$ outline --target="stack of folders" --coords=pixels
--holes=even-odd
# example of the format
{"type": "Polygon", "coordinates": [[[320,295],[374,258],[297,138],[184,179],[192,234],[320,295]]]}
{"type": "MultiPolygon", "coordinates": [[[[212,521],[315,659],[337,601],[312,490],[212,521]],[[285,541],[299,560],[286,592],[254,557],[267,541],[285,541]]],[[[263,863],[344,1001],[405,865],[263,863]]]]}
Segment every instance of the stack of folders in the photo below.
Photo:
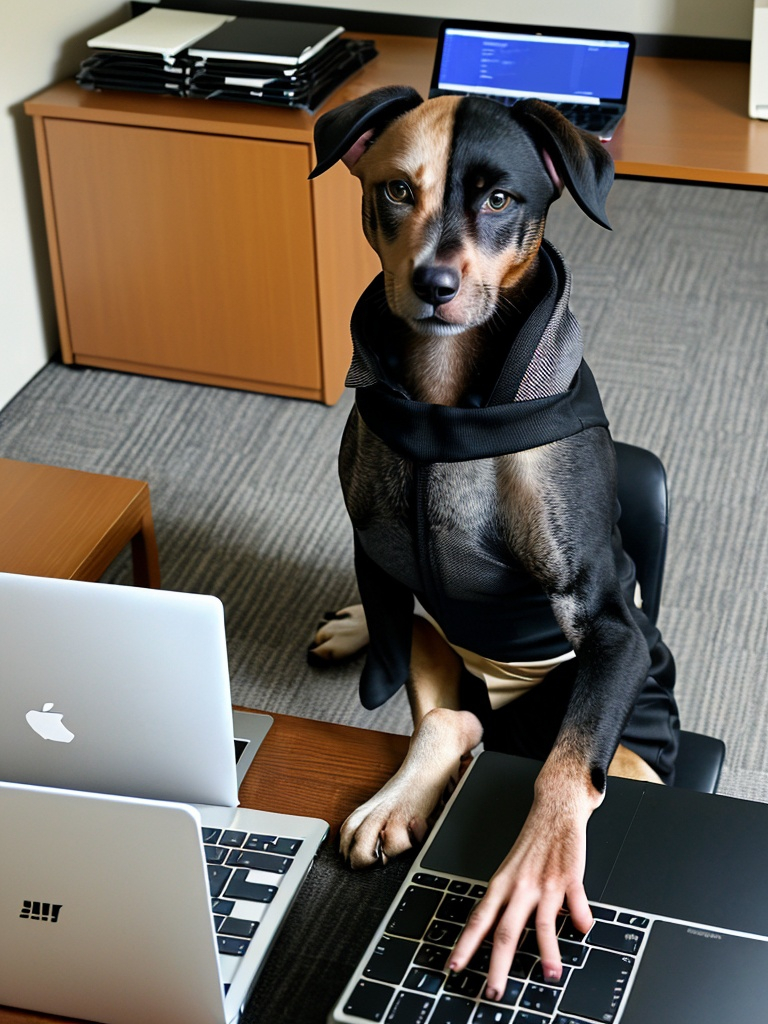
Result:
{"type": "Polygon", "coordinates": [[[83,61],[76,81],[86,89],[125,89],[217,100],[234,100],[316,110],[335,88],[377,54],[372,41],[342,40],[343,27],[335,25],[237,17],[155,8],[88,42],[96,52],[83,61]]]}
{"type": "Polygon", "coordinates": [[[156,8],[89,40],[88,45],[95,52],[81,63],[77,81],[84,88],[95,90],[107,89],[128,90],[162,94],[186,95],[194,61],[188,54],[188,48],[226,23],[230,18],[224,15],[156,8]]]}

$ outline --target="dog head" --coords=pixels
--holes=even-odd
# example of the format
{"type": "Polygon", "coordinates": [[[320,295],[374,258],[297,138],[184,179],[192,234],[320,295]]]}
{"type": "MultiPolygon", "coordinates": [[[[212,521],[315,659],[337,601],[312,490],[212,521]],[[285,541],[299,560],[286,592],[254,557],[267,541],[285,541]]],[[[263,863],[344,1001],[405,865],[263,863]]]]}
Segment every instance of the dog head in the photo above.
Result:
{"type": "Polygon", "coordinates": [[[363,226],[366,237],[381,259],[388,302],[392,311],[419,334],[456,334],[484,323],[492,316],[502,295],[512,295],[534,266],[550,204],[566,186],[586,214],[608,228],[604,204],[613,180],[613,160],[596,138],[578,130],[548,104],[526,99],[509,108],[483,98],[446,96],[424,101],[414,89],[389,86],[342,105],[319,118],[314,132],[318,162],[312,178],[342,159],[363,186],[363,226]]]}

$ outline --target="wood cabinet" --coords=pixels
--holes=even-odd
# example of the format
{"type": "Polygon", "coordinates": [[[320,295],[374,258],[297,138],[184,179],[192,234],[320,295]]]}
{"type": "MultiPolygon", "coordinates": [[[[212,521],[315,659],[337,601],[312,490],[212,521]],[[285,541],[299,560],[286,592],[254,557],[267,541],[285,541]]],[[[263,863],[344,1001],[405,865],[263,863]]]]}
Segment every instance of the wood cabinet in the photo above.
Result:
{"type": "MultiPolygon", "coordinates": [[[[314,162],[313,117],[303,112],[230,103],[220,104],[127,93],[89,93],[66,81],[26,103],[34,120],[63,357],[65,362],[332,402],[340,396],[351,353],[349,318],[356,299],[380,268],[360,229],[360,184],[340,164],[315,181],[306,180],[314,162]]],[[[357,94],[382,82],[364,82],[365,70],[355,78],[357,94]]]]}

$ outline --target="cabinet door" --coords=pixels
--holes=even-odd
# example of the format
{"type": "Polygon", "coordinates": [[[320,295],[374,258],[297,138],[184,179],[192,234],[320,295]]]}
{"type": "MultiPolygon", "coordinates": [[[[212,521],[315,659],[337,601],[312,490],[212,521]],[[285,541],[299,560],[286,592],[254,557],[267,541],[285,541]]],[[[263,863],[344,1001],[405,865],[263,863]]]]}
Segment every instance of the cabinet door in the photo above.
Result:
{"type": "Polygon", "coordinates": [[[311,397],[321,384],[313,231],[308,183],[309,151],[306,145],[140,127],[48,119],[45,128],[68,331],[75,361],[171,375],[256,388],[261,382],[311,397]]]}

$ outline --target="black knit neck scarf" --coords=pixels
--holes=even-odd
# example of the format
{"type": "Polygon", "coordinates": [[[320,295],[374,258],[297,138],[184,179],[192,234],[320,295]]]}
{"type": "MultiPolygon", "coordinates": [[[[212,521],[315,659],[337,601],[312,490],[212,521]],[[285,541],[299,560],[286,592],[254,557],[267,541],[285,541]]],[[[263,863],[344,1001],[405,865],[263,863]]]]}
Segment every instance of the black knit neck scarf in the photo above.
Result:
{"type": "Polygon", "coordinates": [[[544,240],[540,253],[541,297],[517,331],[496,382],[484,404],[474,407],[443,406],[413,401],[389,370],[399,357],[388,340],[400,333],[399,323],[386,306],[382,273],[368,286],[355,307],[351,325],[354,353],[346,384],[357,389],[356,406],[368,428],[402,457],[418,462],[449,462],[485,458],[526,450],[567,437],[593,426],[608,426],[593,376],[582,356],[583,347],[580,328],[569,308],[570,274],[558,251],[544,240]]]}

